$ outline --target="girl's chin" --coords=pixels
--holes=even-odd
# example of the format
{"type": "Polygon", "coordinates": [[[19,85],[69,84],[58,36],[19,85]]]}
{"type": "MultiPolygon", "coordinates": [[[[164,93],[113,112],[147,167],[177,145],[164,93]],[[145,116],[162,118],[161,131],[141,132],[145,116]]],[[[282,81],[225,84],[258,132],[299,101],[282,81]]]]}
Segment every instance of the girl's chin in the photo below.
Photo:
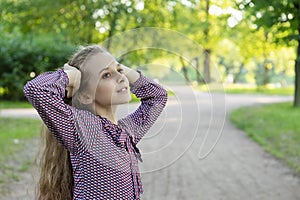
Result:
{"type": "Polygon", "coordinates": [[[116,100],[113,104],[117,105],[120,104],[126,104],[130,102],[131,100],[131,96],[130,95],[126,98],[122,98],[116,99],[116,100]]]}
{"type": "Polygon", "coordinates": [[[131,98],[128,99],[120,102],[119,104],[126,104],[130,103],[131,99],[131,98]]]}

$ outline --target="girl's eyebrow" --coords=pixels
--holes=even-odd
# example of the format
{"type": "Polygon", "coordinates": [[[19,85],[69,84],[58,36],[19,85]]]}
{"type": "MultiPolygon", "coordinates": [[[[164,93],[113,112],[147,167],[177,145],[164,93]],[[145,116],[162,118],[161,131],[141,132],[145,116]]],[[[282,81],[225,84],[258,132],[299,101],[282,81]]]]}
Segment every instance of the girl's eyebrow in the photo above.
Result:
{"type": "Polygon", "coordinates": [[[103,69],[99,71],[99,75],[100,74],[104,71],[109,69],[109,67],[105,67],[107,68],[103,68],[103,69]]]}
{"type": "MultiPolygon", "coordinates": [[[[99,73],[100,75],[103,71],[108,70],[112,67],[111,66],[107,66],[109,67],[103,68],[103,69],[99,71],[99,73]]],[[[122,65],[119,63],[117,63],[116,67],[120,67],[122,65]]]]}

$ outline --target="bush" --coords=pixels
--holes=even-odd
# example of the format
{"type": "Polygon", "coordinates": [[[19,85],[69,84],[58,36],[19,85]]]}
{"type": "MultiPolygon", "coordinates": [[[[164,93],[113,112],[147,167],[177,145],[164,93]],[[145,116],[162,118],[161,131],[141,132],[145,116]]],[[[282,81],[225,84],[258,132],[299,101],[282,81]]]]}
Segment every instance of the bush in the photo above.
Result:
{"type": "Polygon", "coordinates": [[[30,75],[39,74],[42,72],[52,70],[61,66],[66,62],[75,49],[75,45],[65,43],[62,37],[49,35],[24,35],[17,33],[12,34],[1,34],[0,37],[0,98],[8,100],[20,100],[24,99],[23,91],[23,87],[26,82],[31,79],[30,75]]]}

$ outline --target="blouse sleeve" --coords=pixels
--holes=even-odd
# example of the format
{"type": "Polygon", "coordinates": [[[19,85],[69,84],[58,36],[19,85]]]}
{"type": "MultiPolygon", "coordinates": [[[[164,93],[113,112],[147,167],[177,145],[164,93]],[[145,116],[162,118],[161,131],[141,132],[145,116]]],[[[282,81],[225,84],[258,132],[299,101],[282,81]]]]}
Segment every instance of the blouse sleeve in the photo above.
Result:
{"type": "Polygon", "coordinates": [[[141,99],[141,104],[136,111],[123,119],[122,120],[128,128],[130,133],[134,136],[134,142],[136,145],[151,127],[157,119],[163,110],[166,104],[167,100],[167,91],[162,87],[158,84],[151,80],[141,74],[139,79],[131,86],[131,90],[137,97],[141,99]]]}
{"type": "Polygon", "coordinates": [[[72,107],[64,103],[63,99],[65,95],[65,90],[68,84],[69,80],[67,74],[61,69],[54,72],[47,72],[40,75],[34,79],[28,82],[24,87],[24,94],[28,100],[38,112],[43,121],[51,132],[58,140],[61,143],[71,152],[74,152],[76,149],[76,137],[75,122],[72,107]]]}

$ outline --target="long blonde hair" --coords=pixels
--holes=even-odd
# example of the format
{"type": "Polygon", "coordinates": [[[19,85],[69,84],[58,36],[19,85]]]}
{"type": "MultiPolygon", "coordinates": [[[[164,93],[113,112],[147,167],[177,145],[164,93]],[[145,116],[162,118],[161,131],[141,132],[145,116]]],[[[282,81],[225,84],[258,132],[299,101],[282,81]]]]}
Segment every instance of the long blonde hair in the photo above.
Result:
{"type": "Polygon", "coordinates": [[[62,144],[61,145],[44,124],[41,130],[41,135],[42,141],[44,145],[44,149],[42,154],[40,158],[40,177],[38,185],[38,200],[72,200],[73,178],[72,173],[72,169],[70,161],[69,154],[62,144]]]}
{"type": "MultiPolygon", "coordinates": [[[[72,172],[72,168],[70,160],[70,155],[66,148],[61,144],[58,141],[51,133],[47,127],[44,124],[41,130],[42,145],[45,147],[39,158],[40,162],[40,176],[37,189],[37,196],[39,200],[72,200],[73,194],[73,188],[74,184],[72,172]]],[[[80,70],[82,74],[81,85],[81,89],[88,81],[88,77],[85,78],[83,69],[86,61],[90,56],[94,55],[99,52],[107,52],[103,48],[97,45],[91,45],[79,49],[68,62],[69,65],[74,67],[80,70]]],[[[73,102],[72,99],[64,99],[65,103],[75,106],[74,104],[75,100],[75,96],[73,102]]]]}

